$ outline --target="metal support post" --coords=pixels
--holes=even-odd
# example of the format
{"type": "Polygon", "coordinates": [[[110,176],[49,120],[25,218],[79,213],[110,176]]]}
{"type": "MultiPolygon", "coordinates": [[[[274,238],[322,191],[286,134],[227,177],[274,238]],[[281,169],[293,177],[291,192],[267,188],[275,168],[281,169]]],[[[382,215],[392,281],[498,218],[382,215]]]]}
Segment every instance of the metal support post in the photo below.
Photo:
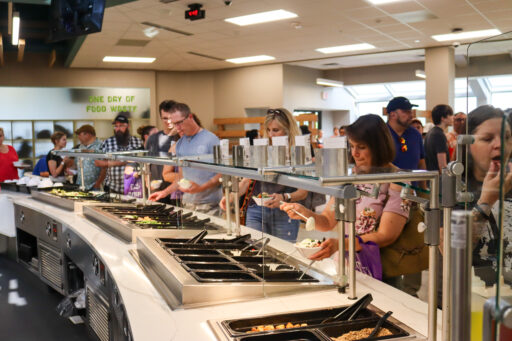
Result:
{"type": "Polygon", "coordinates": [[[233,234],[233,230],[231,222],[231,212],[230,195],[231,177],[227,175],[222,175],[221,179],[219,180],[222,182],[222,186],[224,191],[224,195],[226,199],[226,207],[227,233],[229,237],[233,234]]]}
{"type": "Polygon", "coordinates": [[[239,197],[239,178],[237,177],[232,177],[231,180],[232,180],[232,184],[231,185],[234,196],[234,200],[235,222],[235,232],[236,236],[241,236],[240,219],[239,197]]]}
{"type": "MultiPolygon", "coordinates": [[[[349,248],[349,269],[348,273],[349,281],[349,299],[357,299],[356,288],[356,270],[355,257],[356,253],[355,246],[355,230],[356,210],[356,206],[355,199],[343,199],[344,213],[344,221],[349,222],[349,240],[348,244],[349,248]]],[[[342,239],[344,243],[344,235],[341,239],[342,239]]]]}
{"type": "Polygon", "coordinates": [[[338,270],[338,289],[341,293],[345,293],[347,285],[346,266],[345,260],[346,258],[345,235],[345,222],[343,221],[344,213],[344,207],[341,199],[335,198],[334,210],[335,214],[335,218],[337,222],[338,242],[339,255],[338,270]]]}
{"type": "Polygon", "coordinates": [[[453,274],[451,286],[452,294],[449,298],[452,307],[458,307],[451,311],[451,317],[450,340],[469,340],[471,327],[471,278],[472,256],[472,244],[471,240],[473,220],[471,212],[465,211],[454,211],[451,218],[452,222],[452,233],[451,244],[444,248],[452,248],[450,261],[453,269],[457,269],[453,274]]]}
{"type": "Polygon", "coordinates": [[[80,174],[81,182],[80,189],[81,191],[85,191],[84,175],[83,158],[84,157],[79,157],[78,160],[78,164],[80,168],[80,174]]]}
{"type": "Polygon", "coordinates": [[[439,189],[439,177],[437,176],[432,179],[430,185],[431,191],[430,202],[430,206],[425,212],[426,224],[427,228],[425,232],[425,244],[427,244],[429,248],[429,271],[428,302],[428,341],[435,341],[437,338],[437,279],[438,275],[437,260],[437,249],[439,244],[440,230],[439,189]]]}
{"type": "Polygon", "coordinates": [[[147,205],[148,193],[147,187],[149,184],[149,180],[148,182],[147,176],[149,176],[149,164],[145,163],[140,163],[139,166],[141,170],[140,177],[141,175],[141,184],[143,197],[142,200],[143,201],[143,205],[147,205]]]}

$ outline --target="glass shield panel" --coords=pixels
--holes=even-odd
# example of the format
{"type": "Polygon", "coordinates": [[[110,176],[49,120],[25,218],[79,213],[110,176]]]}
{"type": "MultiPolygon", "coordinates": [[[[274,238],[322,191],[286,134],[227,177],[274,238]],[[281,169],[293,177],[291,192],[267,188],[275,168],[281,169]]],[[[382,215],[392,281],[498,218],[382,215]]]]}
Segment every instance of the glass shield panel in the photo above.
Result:
{"type": "Polygon", "coordinates": [[[509,51],[512,47],[512,33],[498,35],[469,45],[467,50],[468,116],[466,122],[466,133],[472,135],[474,140],[467,150],[465,166],[465,180],[469,192],[473,193],[473,199],[465,204],[467,210],[471,210],[473,219],[472,239],[471,318],[471,340],[482,340],[482,329],[490,328],[493,340],[507,340],[512,338],[511,330],[505,327],[500,321],[490,326],[483,326],[484,302],[491,297],[496,297],[493,314],[498,317],[505,304],[512,304],[512,250],[509,242],[512,238],[512,197],[510,156],[512,149],[510,110],[512,106],[510,99],[510,83],[505,80],[508,76],[500,73],[500,65],[510,65],[509,51]],[[479,107],[471,111],[471,97],[475,97],[479,107]]]}

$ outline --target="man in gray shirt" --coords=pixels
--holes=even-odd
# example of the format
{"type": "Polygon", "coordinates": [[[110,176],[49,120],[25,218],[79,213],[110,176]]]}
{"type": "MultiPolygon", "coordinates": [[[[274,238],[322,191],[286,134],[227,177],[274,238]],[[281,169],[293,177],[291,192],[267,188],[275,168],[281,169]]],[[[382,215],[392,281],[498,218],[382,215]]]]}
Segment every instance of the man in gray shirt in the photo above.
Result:
{"type": "MultiPolygon", "coordinates": [[[[153,194],[150,199],[168,195],[177,189],[185,193],[182,200],[185,208],[212,215],[220,215],[220,210],[219,203],[222,197],[222,193],[219,181],[221,175],[216,173],[187,167],[188,168],[180,168],[179,178],[187,180],[186,187],[183,183],[175,182],[164,190],[153,194]]],[[[212,133],[207,130],[200,127],[194,119],[189,107],[183,103],[176,103],[171,110],[171,122],[178,132],[182,136],[176,146],[176,156],[181,157],[209,154],[213,153],[213,146],[219,144],[219,139],[212,133]]]]}

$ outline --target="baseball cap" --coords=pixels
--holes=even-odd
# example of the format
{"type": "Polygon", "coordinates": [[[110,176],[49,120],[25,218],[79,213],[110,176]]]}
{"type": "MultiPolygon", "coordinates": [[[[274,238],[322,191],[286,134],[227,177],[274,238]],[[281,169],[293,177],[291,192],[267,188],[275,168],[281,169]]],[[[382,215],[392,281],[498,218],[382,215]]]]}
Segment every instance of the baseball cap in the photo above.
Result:
{"type": "Polygon", "coordinates": [[[129,123],[128,119],[125,115],[121,114],[118,114],[115,119],[114,118],[113,124],[116,122],[125,123],[129,123]]]}
{"type": "Polygon", "coordinates": [[[387,105],[386,109],[388,113],[389,113],[398,109],[407,110],[413,109],[411,108],[419,106],[415,104],[411,104],[409,100],[407,98],[403,97],[396,97],[392,99],[391,99],[387,105]]]}
{"type": "Polygon", "coordinates": [[[88,124],[84,125],[83,125],[75,131],[75,134],[79,135],[81,133],[87,133],[91,135],[96,136],[96,133],[94,127],[88,124]]]}

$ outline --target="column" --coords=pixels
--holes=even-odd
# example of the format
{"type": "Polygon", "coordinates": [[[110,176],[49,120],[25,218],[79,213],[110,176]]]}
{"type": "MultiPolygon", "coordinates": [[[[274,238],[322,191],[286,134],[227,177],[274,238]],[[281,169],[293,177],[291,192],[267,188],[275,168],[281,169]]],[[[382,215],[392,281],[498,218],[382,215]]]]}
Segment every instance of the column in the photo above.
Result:
{"type": "Polygon", "coordinates": [[[443,47],[425,48],[425,63],[426,85],[426,110],[432,110],[435,105],[442,104],[447,104],[453,107],[455,94],[454,88],[455,74],[454,48],[450,46],[451,47],[443,47]]]}

